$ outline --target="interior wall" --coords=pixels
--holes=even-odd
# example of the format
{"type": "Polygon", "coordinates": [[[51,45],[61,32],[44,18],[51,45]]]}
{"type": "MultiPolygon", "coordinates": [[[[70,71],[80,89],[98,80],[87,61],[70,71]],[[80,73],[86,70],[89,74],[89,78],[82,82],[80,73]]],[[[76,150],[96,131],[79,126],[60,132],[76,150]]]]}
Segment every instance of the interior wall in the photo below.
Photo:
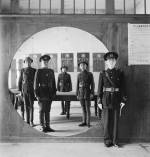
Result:
{"type": "Polygon", "coordinates": [[[150,98],[149,100],[150,86],[149,82],[150,76],[150,66],[127,66],[128,60],[128,32],[127,23],[150,23],[149,19],[145,17],[131,18],[128,17],[123,19],[122,17],[115,18],[111,17],[105,17],[105,16],[101,18],[98,16],[93,17],[89,16],[59,16],[49,16],[44,17],[38,16],[9,17],[0,17],[0,36],[1,40],[0,49],[1,64],[0,69],[0,77],[1,75],[0,84],[1,97],[0,102],[0,128],[1,138],[5,138],[15,137],[19,138],[29,136],[33,137],[37,137],[46,136],[46,135],[35,131],[22,121],[11,105],[9,98],[8,89],[8,72],[11,61],[15,53],[22,43],[26,40],[32,35],[44,29],[59,26],[70,26],[82,29],[94,35],[103,42],[110,51],[117,51],[119,54],[119,66],[124,69],[126,77],[128,101],[126,107],[123,109],[122,116],[120,119],[120,128],[119,130],[120,138],[124,139],[128,139],[132,141],[137,140],[144,140],[150,141],[150,113],[150,98]]]}

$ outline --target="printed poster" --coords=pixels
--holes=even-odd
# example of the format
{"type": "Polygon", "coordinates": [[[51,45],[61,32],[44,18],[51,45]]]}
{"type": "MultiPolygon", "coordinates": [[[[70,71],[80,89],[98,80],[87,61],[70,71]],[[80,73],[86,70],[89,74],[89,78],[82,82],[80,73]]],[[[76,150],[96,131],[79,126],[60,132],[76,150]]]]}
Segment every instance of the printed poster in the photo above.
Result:
{"type": "MultiPolygon", "coordinates": [[[[89,70],[89,65],[90,67],[89,62],[89,53],[77,53],[77,66],[81,60],[84,59],[88,64],[87,70],[89,70]]],[[[78,68],[78,72],[80,72],[79,66],[78,68]]]]}
{"type": "Polygon", "coordinates": [[[105,53],[93,53],[93,72],[99,72],[103,70],[105,70],[105,66],[104,59],[103,57],[105,53]]]}
{"type": "Polygon", "coordinates": [[[73,53],[62,53],[61,56],[61,65],[64,65],[68,67],[68,72],[74,72],[74,60],[73,53]]]}

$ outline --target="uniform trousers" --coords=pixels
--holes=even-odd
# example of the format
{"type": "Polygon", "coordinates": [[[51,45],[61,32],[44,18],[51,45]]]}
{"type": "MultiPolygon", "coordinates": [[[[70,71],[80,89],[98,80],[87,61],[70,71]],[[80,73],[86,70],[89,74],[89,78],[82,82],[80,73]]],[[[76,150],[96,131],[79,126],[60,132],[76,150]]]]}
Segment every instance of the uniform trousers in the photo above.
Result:
{"type": "Polygon", "coordinates": [[[29,93],[23,93],[23,99],[25,107],[26,115],[26,120],[28,124],[31,122],[33,123],[34,110],[33,103],[34,105],[33,95],[32,95],[29,93]]]}
{"type": "Polygon", "coordinates": [[[52,101],[50,100],[41,100],[38,102],[39,106],[39,115],[40,123],[43,127],[47,126],[45,127],[49,127],[50,119],[50,115],[51,105],[52,101]]]}
{"type": "Polygon", "coordinates": [[[62,112],[65,113],[70,114],[70,101],[61,101],[62,112]]]}
{"type": "Polygon", "coordinates": [[[104,143],[107,144],[111,143],[115,144],[117,143],[118,133],[118,129],[119,113],[119,109],[103,109],[103,115],[104,131],[104,143]]]}
{"type": "Polygon", "coordinates": [[[17,111],[18,107],[19,105],[21,108],[21,112],[23,120],[24,120],[24,104],[23,97],[20,95],[16,95],[15,98],[14,102],[14,106],[17,111]]]}
{"type": "Polygon", "coordinates": [[[91,104],[90,100],[82,99],[80,101],[82,109],[83,114],[82,121],[82,122],[88,124],[86,125],[90,125],[90,118],[91,114],[90,109],[91,104]]]}

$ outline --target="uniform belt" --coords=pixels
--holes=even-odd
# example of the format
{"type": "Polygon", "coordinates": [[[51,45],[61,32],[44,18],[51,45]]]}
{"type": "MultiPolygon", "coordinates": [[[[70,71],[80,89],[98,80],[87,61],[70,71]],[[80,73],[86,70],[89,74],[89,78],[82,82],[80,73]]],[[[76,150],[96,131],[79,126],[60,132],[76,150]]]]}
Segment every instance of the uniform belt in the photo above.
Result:
{"type": "Polygon", "coordinates": [[[40,84],[40,87],[47,87],[49,85],[47,84],[40,84]]]}
{"type": "Polygon", "coordinates": [[[33,82],[29,81],[23,81],[23,84],[33,84],[33,82]]]}
{"type": "Polygon", "coordinates": [[[111,88],[105,88],[104,86],[103,91],[104,93],[105,91],[108,92],[119,92],[119,88],[109,87],[111,88]]]}

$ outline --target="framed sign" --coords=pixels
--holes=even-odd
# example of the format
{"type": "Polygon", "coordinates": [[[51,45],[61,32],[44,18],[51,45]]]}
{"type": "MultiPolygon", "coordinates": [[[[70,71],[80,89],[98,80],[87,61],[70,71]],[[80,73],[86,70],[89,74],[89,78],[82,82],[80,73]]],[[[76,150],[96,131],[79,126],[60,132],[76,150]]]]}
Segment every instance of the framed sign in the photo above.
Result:
{"type": "Polygon", "coordinates": [[[58,72],[57,61],[57,54],[48,54],[51,58],[49,62],[49,68],[53,69],[55,71],[53,72],[58,72]]]}
{"type": "MultiPolygon", "coordinates": [[[[77,53],[77,66],[82,59],[86,60],[86,61],[88,64],[87,70],[89,71],[89,65],[90,67],[89,62],[89,53],[77,53]]],[[[80,70],[78,66],[78,68],[78,73],[80,70]]]]}
{"type": "Polygon", "coordinates": [[[128,24],[128,65],[149,65],[150,63],[150,24],[128,24]]]}
{"type": "Polygon", "coordinates": [[[105,53],[93,53],[93,72],[99,72],[105,69],[105,63],[103,57],[105,53]]]}
{"type": "Polygon", "coordinates": [[[24,59],[16,59],[16,69],[18,70],[22,70],[20,69],[24,68],[24,59]]]}
{"type": "Polygon", "coordinates": [[[74,72],[74,60],[73,53],[62,53],[61,56],[61,65],[64,65],[68,67],[68,72],[74,72]]]}
{"type": "Polygon", "coordinates": [[[41,54],[31,54],[29,55],[33,60],[32,67],[36,69],[40,68],[41,66],[41,62],[40,64],[39,60],[41,56],[41,54]]]}

